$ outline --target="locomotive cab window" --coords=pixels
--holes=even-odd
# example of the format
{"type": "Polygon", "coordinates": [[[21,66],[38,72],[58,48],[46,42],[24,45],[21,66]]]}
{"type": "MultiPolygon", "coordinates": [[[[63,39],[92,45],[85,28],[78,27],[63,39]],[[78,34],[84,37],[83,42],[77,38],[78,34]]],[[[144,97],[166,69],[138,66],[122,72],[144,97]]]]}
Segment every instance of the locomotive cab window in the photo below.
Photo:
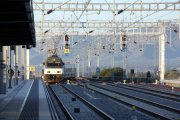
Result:
{"type": "Polygon", "coordinates": [[[60,62],[56,62],[54,61],[52,62],[47,62],[47,67],[62,67],[61,63],[60,62]]]}

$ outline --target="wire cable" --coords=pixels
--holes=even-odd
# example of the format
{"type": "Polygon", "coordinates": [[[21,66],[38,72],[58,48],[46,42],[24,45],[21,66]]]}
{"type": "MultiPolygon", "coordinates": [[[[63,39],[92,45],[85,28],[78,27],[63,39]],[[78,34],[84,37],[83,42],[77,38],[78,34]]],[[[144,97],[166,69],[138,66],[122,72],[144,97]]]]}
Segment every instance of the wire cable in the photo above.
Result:
{"type": "Polygon", "coordinates": [[[177,2],[165,7],[166,8],[161,9],[158,11],[153,12],[149,14],[148,14],[140,19],[134,22],[126,27],[124,28],[127,28],[133,25],[138,22],[139,22],[145,18],[150,16],[165,9],[174,5],[175,4],[180,3],[180,1],[178,2],[177,2]]]}

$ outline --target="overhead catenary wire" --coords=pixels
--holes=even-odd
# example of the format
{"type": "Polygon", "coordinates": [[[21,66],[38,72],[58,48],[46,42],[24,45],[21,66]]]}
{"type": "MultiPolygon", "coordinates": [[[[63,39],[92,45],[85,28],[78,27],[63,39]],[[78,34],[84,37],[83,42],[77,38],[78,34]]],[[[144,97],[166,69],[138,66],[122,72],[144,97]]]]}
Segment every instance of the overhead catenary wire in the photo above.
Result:
{"type": "Polygon", "coordinates": [[[174,12],[175,11],[171,11],[169,12],[164,14],[154,18],[148,19],[145,20],[154,20],[158,19],[162,17],[164,17],[174,12]]]}
{"type": "Polygon", "coordinates": [[[148,14],[140,19],[134,22],[126,27],[124,28],[126,28],[130,27],[136,23],[139,22],[145,18],[150,16],[165,9],[174,5],[175,4],[180,3],[180,1],[178,2],[177,2],[165,7],[165,8],[160,9],[159,11],[155,11],[149,14],[148,14]]]}
{"type": "MultiPolygon", "coordinates": [[[[133,19],[137,19],[143,16],[141,15],[143,14],[140,15],[133,18],[130,19],[132,20],[133,19]]],[[[127,21],[130,20],[126,18],[129,16],[128,14],[125,18],[127,21]]],[[[164,1],[162,0],[158,3],[162,3],[164,1]]],[[[157,6],[155,6],[151,9],[158,7],[158,4],[157,6]]],[[[130,16],[132,13],[134,14],[134,12],[131,11],[130,16]]],[[[133,3],[132,5],[136,3],[137,2],[133,3]]],[[[142,0],[141,1],[142,3],[142,0]]],[[[140,5],[140,4],[139,3],[139,5],[140,5]]],[[[130,6],[129,5],[129,7],[130,7],[130,6]]],[[[136,7],[137,7],[137,6],[136,5],[136,7]]],[[[142,13],[142,10],[141,11],[142,13]]],[[[148,10],[148,12],[149,12],[149,11],[148,10]]],[[[146,14],[147,14],[147,13],[146,12],[146,14]]]]}
{"type": "Polygon", "coordinates": [[[84,27],[81,23],[81,22],[78,18],[74,11],[73,10],[74,15],[81,25],[85,33],[87,33],[87,32],[84,28],[84,27]]]}
{"type": "MultiPolygon", "coordinates": [[[[145,17],[142,17],[142,13],[140,16],[134,18],[130,18],[130,20],[141,18],[139,20],[131,21],[132,23],[132,25],[138,23],[140,23],[141,19],[142,21],[143,19],[148,17],[157,12],[158,12],[160,11],[156,11],[150,14],[147,14],[147,12],[145,17]]],[[[165,8],[159,10],[161,11],[175,4],[180,3],[178,2],[175,3],[170,5],[165,7],[165,8]]],[[[119,24],[119,26],[123,24],[125,22],[121,22],[123,23],[119,24]]],[[[128,26],[123,29],[130,27],[131,26],[128,26]]],[[[131,4],[131,5],[137,2],[138,0],[137,1],[131,4]]],[[[154,6],[153,8],[157,7],[158,6],[154,6]]],[[[160,4],[162,1],[164,0],[161,0],[160,4]]],[[[127,17],[123,19],[125,19],[128,17],[126,16],[127,17]]],[[[129,7],[129,6],[128,5],[128,7],[129,7]]],[[[127,20],[126,19],[126,21],[127,21],[127,20]]],[[[130,23],[130,25],[131,25],[131,24],[130,23]]]]}
{"type": "MultiPolygon", "coordinates": [[[[154,11],[153,13],[147,14],[145,15],[147,16],[142,17],[142,13],[140,16],[136,17],[135,16],[136,20],[137,18],[141,18],[138,20],[133,21],[135,22],[130,22],[133,24],[131,24],[124,28],[124,29],[132,26],[133,27],[132,25],[137,24],[135,23],[140,22],[144,19],[154,14],[167,8],[175,4],[180,3],[180,1],[178,2],[176,2],[170,5],[165,7],[166,8],[161,9],[158,11],[154,11]]],[[[122,22],[120,25],[119,23],[119,26],[123,24],[122,22]]],[[[153,8],[157,7],[158,6],[154,6],[153,8]]],[[[129,19],[131,20],[134,19],[134,18],[129,19]]],[[[160,1],[162,2],[163,0],[160,1]]],[[[126,16],[126,18],[127,18],[127,17],[126,16]]],[[[122,30],[121,29],[121,31],[122,31],[122,30]]],[[[123,29],[123,31],[124,31],[124,30],[123,29]]]]}
{"type": "Polygon", "coordinates": [[[53,9],[48,10],[46,14],[44,12],[44,15],[46,15],[51,13],[57,9],[71,1],[72,0],[69,0],[61,4],[57,7],[53,9]]]}
{"type": "MultiPolygon", "coordinates": [[[[86,10],[88,6],[91,1],[92,0],[88,0],[88,1],[84,7],[83,11],[82,12],[78,18],[76,18],[76,19],[73,23],[72,21],[72,25],[76,23],[78,20],[79,22],[79,20],[82,16],[83,14],[86,10]]],[[[66,32],[72,27],[67,28],[64,32],[65,35],[66,33],[66,32]]],[[[49,30],[53,29],[57,24],[56,24],[49,29],[49,30]]]]}

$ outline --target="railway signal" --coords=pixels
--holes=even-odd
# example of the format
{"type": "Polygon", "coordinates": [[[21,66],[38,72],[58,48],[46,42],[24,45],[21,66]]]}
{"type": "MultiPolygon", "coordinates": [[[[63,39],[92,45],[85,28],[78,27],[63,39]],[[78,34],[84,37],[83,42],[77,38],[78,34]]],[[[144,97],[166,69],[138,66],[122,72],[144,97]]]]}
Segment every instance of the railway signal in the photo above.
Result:
{"type": "Polygon", "coordinates": [[[123,34],[121,40],[121,49],[124,51],[126,49],[127,37],[125,34],[123,34]]]}
{"type": "Polygon", "coordinates": [[[65,35],[64,39],[67,43],[69,39],[68,35],[65,35]]]}
{"type": "Polygon", "coordinates": [[[64,53],[66,54],[70,53],[70,48],[69,41],[69,37],[70,36],[66,35],[64,37],[64,53]]]}

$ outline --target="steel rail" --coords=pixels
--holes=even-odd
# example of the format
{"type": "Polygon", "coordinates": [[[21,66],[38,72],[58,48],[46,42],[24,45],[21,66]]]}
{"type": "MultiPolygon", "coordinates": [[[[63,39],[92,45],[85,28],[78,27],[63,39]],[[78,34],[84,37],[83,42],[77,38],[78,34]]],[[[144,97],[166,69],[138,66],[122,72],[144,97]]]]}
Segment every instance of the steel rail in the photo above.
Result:
{"type": "MultiPolygon", "coordinates": [[[[140,102],[142,102],[146,104],[153,105],[151,106],[157,107],[164,110],[171,112],[173,111],[175,114],[179,114],[179,110],[175,109],[162,105],[160,105],[156,103],[152,102],[142,99],[129,95],[122,93],[120,93],[114,90],[111,90],[107,88],[105,88],[98,86],[90,84],[88,85],[101,89],[114,93],[118,95],[119,95],[132,99],[136,100],[140,102]]],[[[161,114],[150,111],[149,111],[146,109],[139,107],[136,105],[135,106],[141,111],[150,115],[154,116],[158,118],[165,119],[170,119],[165,116],[161,114]]],[[[101,92],[97,90],[93,89],[88,86],[86,86],[86,87],[99,93],[109,97],[128,106],[132,106],[130,107],[134,106],[134,104],[129,103],[126,101],[124,101],[120,99],[116,98],[101,92]]]]}
{"type": "Polygon", "coordinates": [[[84,103],[90,108],[94,111],[98,112],[96,113],[98,114],[103,118],[106,120],[115,120],[115,119],[100,109],[95,106],[91,103],[86,100],[82,97],[77,94],[71,90],[64,86],[61,86],[68,91],[68,92],[72,94],[78,98],[80,99],[78,100],[80,100],[84,103]]]}
{"type": "Polygon", "coordinates": [[[56,92],[52,89],[53,88],[49,86],[49,89],[52,93],[58,103],[59,104],[63,111],[65,116],[66,116],[67,120],[76,120],[74,118],[68,110],[64,104],[61,100],[57,95],[56,92]]]}

